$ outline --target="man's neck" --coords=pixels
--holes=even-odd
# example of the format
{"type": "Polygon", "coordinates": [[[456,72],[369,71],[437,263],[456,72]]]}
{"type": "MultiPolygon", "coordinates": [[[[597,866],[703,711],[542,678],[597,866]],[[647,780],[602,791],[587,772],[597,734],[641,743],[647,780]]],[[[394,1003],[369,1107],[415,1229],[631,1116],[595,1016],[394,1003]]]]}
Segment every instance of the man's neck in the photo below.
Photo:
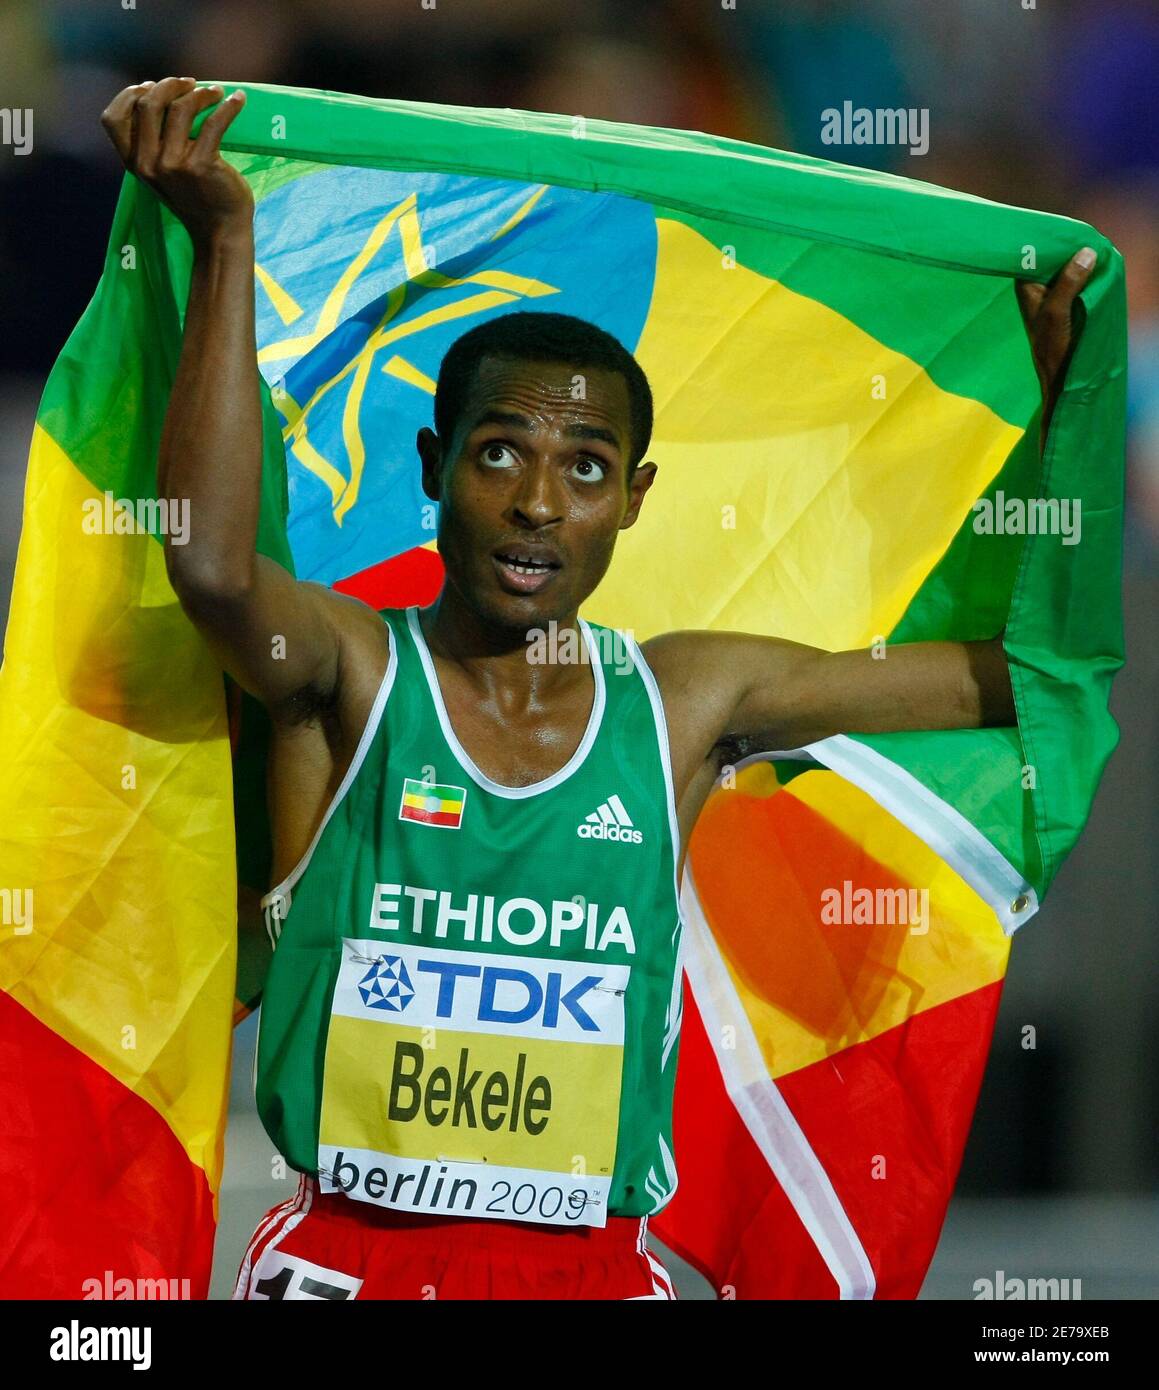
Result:
{"type": "MultiPolygon", "coordinates": [[[[460,667],[479,691],[492,695],[501,691],[516,703],[536,704],[550,701],[555,694],[570,687],[578,676],[586,686],[591,676],[578,670],[575,662],[531,661],[529,652],[536,628],[501,626],[489,621],[464,602],[448,584],[432,606],[419,612],[419,622],[432,654],[460,667]]],[[[554,620],[556,638],[562,641],[568,632],[574,633],[574,643],[569,639],[570,650],[587,653],[576,612],[554,620]]]]}

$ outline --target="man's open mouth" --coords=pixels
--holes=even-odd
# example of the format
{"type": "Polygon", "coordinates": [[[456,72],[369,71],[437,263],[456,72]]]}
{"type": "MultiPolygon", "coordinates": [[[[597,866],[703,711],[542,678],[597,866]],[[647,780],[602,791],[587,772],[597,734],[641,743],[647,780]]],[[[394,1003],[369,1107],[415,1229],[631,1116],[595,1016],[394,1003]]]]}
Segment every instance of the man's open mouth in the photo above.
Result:
{"type": "Polygon", "coordinates": [[[554,554],[544,551],[513,547],[504,551],[495,553],[493,557],[500,578],[511,591],[522,593],[535,592],[546,585],[561,566],[554,554]]]}

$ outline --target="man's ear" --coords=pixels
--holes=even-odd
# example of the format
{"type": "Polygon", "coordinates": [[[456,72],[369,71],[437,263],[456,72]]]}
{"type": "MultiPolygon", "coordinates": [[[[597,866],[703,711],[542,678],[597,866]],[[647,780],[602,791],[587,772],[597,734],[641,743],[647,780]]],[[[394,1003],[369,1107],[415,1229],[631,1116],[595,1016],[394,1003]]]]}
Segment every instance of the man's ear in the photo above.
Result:
{"type": "Polygon", "coordinates": [[[422,463],[422,485],[424,494],[432,501],[439,501],[441,495],[442,449],[440,438],[429,427],[422,427],[416,436],[416,446],[422,463]]]}
{"type": "Polygon", "coordinates": [[[657,472],[657,465],[653,462],[639,462],[629,482],[629,506],[619,529],[627,529],[635,523],[645,496],[652,485],[657,472]]]}

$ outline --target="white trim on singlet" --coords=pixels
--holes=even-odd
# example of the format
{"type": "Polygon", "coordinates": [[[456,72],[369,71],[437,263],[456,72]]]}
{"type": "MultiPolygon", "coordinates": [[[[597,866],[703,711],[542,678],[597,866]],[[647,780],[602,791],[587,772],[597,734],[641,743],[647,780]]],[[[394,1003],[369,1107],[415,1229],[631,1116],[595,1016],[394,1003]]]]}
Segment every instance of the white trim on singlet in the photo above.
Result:
{"type": "Polygon", "coordinates": [[[599,733],[606,701],[605,679],[602,662],[589,626],[582,617],[578,620],[593,671],[595,691],[588,723],[580,743],[567,763],[545,779],[525,786],[512,787],[495,782],[478,767],[457,738],[447,712],[430,652],[418,620],[418,607],[407,608],[408,624],[422,664],[428,687],[445,740],[463,771],[480,787],[498,796],[509,799],[524,799],[552,789],[571,777],[585,761],[599,733]]]}
{"type": "Polygon", "coordinates": [[[620,634],[627,643],[635,665],[648,694],[655,724],[666,791],[669,826],[673,851],[673,885],[679,912],[679,900],[678,869],[680,857],[680,841],[669,738],[662,696],[657,682],[637,642],[627,633],[620,634]]]}
{"type": "MultiPolygon", "coordinates": [[[[679,885],[680,837],[666,715],[659,685],[638,644],[628,633],[622,633],[646,690],[651,707],[664,779],[673,861],[673,890],[677,921],[672,933],[678,936],[673,976],[666,1018],[660,1069],[666,1068],[680,1035],[682,1025],[684,962],[687,936],[681,909],[679,885]]],[[[657,1135],[664,1172],[662,1183],[654,1165],[649,1171],[645,1187],[653,1202],[653,1213],[660,1211],[674,1197],[679,1181],[676,1165],[661,1133],[657,1135]]]]}
{"type": "Polygon", "coordinates": [[[363,763],[380,724],[396,675],[398,663],[396,640],[392,632],[390,639],[390,650],[387,666],[352,760],[309,845],[299,862],[281,882],[261,898],[262,911],[277,898],[286,894],[296,885],[307,867],[329,821],[349,790],[363,763]]]}
{"type": "Polygon", "coordinates": [[[658,683],[635,639],[625,632],[624,637],[648,694],[653,714],[665,784],[669,826],[673,856],[673,891],[677,914],[677,927],[673,929],[680,932],[675,973],[669,1007],[661,1066],[665,1067],[680,1032],[682,1016],[685,935],[680,903],[679,870],[681,845],[671,760],[671,752],[663,700],[658,683]]]}

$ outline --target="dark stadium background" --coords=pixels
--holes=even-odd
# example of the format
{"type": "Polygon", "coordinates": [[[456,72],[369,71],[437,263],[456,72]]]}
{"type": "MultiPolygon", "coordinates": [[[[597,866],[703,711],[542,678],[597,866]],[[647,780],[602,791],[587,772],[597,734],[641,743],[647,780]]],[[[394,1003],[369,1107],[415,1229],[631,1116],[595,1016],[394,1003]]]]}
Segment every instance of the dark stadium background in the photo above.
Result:
{"type": "MultiPolygon", "coordinates": [[[[1082,217],[1112,238],[1126,256],[1131,329],[1128,512],[1125,589],[1129,660],[1112,703],[1124,739],[1105,776],[1090,826],[1039,915],[1017,937],[989,1066],[958,1189],[923,1297],[971,1298],[974,1279],[1006,1274],[1082,1279],[1083,1298],[1159,1297],[1159,1019],[1156,1015],[1159,721],[1159,155],[1159,2],[1150,0],[794,0],[741,0],[730,10],[716,0],[438,0],[432,10],[407,0],[0,0],[0,106],[35,110],[35,149],[26,158],[0,146],[0,619],[6,615],[20,522],[26,448],[43,379],[96,283],[121,171],[97,121],[112,93],[131,82],[172,74],[292,84],[398,98],[547,110],[701,130],[886,168],[993,198],[1082,217]],[[855,105],[928,108],[931,148],[922,158],[891,148],[821,146],[821,110],[848,99],[855,105]],[[1024,1024],[1036,1026],[1037,1050],[1020,1047],[1024,1024]]],[[[240,1031],[214,1296],[227,1296],[240,1251],[264,1209],[291,1193],[291,1180],[270,1178],[271,1148],[252,1112],[252,1021],[240,1031]]],[[[708,1296],[699,1276],[680,1272],[682,1293],[708,1296]]]]}

